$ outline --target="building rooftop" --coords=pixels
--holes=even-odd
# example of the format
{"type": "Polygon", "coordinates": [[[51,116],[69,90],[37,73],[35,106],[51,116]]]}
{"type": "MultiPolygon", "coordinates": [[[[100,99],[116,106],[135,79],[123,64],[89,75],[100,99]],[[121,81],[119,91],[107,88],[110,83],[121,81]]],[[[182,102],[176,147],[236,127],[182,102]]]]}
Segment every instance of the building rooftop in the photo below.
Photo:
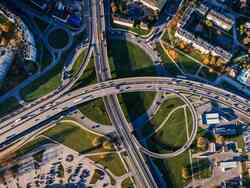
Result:
{"type": "Polygon", "coordinates": [[[237,80],[241,83],[245,85],[250,86],[250,69],[242,69],[240,72],[240,73],[237,78],[237,80]]]}

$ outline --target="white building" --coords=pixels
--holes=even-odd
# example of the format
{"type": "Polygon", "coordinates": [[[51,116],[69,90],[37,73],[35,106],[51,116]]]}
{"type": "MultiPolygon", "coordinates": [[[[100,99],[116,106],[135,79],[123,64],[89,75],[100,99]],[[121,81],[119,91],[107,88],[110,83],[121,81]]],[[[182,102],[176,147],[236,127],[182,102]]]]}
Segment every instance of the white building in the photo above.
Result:
{"type": "Polygon", "coordinates": [[[217,113],[208,113],[204,115],[204,119],[206,124],[208,125],[212,125],[219,124],[220,123],[219,114],[217,113]]]}
{"type": "Polygon", "coordinates": [[[223,29],[228,31],[229,30],[231,29],[234,23],[234,22],[231,18],[227,17],[220,13],[216,11],[212,10],[210,11],[208,12],[210,13],[208,13],[206,18],[214,23],[219,27],[223,28],[223,29]]]}
{"type": "Polygon", "coordinates": [[[134,26],[134,21],[128,19],[120,18],[122,17],[112,16],[113,20],[113,23],[123,26],[131,28],[134,26]]]}
{"type": "Polygon", "coordinates": [[[250,86],[250,69],[242,69],[240,72],[240,73],[237,78],[237,80],[241,83],[245,85],[250,86]]]}
{"type": "Polygon", "coordinates": [[[238,162],[236,161],[223,161],[221,162],[220,163],[220,167],[223,172],[225,172],[225,171],[233,168],[237,168],[238,166],[238,162]]]}
{"type": "Polygon", "coordinates": [[[222,58],[223,60],[227,62],[228,61],[232,58],[232,53],[229,52],[218,46],[215,46],[201,38],[194,36],[193,33],[190,32],[184,29],[183,27],[189,20],[191,16],[194,11],[199,11],[193,8],[189,8],[185,11],[185,15],[183,16],[183,20],[181,20],[178,24],[178,28],[175,33],[175,37],[179,38],[184,41],[191,45],[195,48],[199,50],[201,53],[206,54],[210,53],[214,56],[218,56],[222,58]]]}

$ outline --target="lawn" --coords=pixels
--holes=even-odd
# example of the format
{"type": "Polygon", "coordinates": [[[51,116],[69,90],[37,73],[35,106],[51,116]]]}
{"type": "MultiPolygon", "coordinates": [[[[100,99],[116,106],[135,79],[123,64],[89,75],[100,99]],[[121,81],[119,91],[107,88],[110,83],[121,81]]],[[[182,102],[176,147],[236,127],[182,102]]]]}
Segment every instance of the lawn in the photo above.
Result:
{"type": "MultiPolygon", "coordinates": [[[[95,140],[100,139],[98,140],[102,141],[106,140],[102,137],[96,135],[85,130],[80,128],[80,127],[73,123],[65,122],[59,122],[53,127],[42,133],[41,135],[47,136],[55,141],[60,143],[82,154],[87,153],[91,153],[109,151],[102,147],[102,142],[96,145],[93,145],[93,140],[95,140]]],[[[33,140],[26,144],[20,149],[15,153],[20,156],[29,152],[35,148],[52,141],[48,141],[48,140],[42,137],[38,137],[40,138],[33,140]]]]}
{"type": "Polygon", "coordinates": [[[110,170],[115,176],[121,176],[125,174],[126,172],[126,171],[120,158],[118,154],[114,153],[110,153],[112,154],[107,154],[103,156],[97,155],[99,156],[93,156],[89,157],[89,158],[97,163],[101,164],[102,165],[106,168],[110,170]]]}
{"type": "Polygon", "coordinates": [[[61,83],[61,73],[63,64],[60,63],[56,65],[45,75],[47,76],[43,76],[35,80],[29,85],[25,87],[21,90],[21,94],[25,101],[29,102],[34,100],[45,95],[58,88],[61,83]]]}
{"type": "Polygon", "coordinates": [[[65,47],[68,43],[69,41],[69,37],[67,33],[67,32],[62,29],[56,29],[52,31],[51,30],[51,34],[50,32],[48,36],[48,41],[51,47],[55,48],[56,49],[61,49],[65,47]]]}
{"type": "Polygon", "coordinates": [[[21,107],[21,106],[16,99],[17,98],[11,97],[9,98],[7,98],[4,102],[0,103],[0,117],[1,117],[21,107]]]}
{"type": "Polygon", "coordinates": [[[135,119],[144,114],[151,105],[156,95],[156,93],[154,92],[134,92],[132,93],[125,93],[118,95],[119,102],[121,106],[123,111],[126,118],[129,122],[133,122],[135,119]]]}
{"type": "Polygon", "coordinates": [[[212,169],[210,163],[208,159],[196,159],[192,161],[192,172],[191,170],[191,166],[189,165],[187,166],[193,174],[196,180],[197,179],[203,179],[211,177],[212,173],[212,169]]]}
{"type": "Polygon", "coordinates": [[[186,183],[183,179],[181,173],[183,167],[188,166],[190,162],[189,159],[189,155],[187,151],[174,158],[169,159],[165,159],[161,160],[159,159],[155,160],[155,162],[158,167],[163,174],[163,177],[168,186],[169,187],[178,188],[182,188],[184,187],[186,183]]]}
{"type": "Polygon", "coordinates": [[[144,125],[143,126],[141,130],[141,134],[146,137],[150,135],[165,119],[172,110],[179,106],[183,105],[184,103],[181,99],[175,96],[175,97],[170,98],[164,101],[161,105],[159,109],[156,113],[151,120],[144,125]]]}
{"type": "MultiPolygon", "coordinates": [[[[184,110],[183,108],[182,108],[175,111],[161,129],[150,138],[153,141],[154,145],[159,145],[164,151],[165,153],[165,150],[169,150],[174,151],[182,147],[187,140],[187,134],[184,110]]],[[[192,129],[192,124],[189,124],[189,131],[193,130],[192,129]]],[[[191,116],[187,118],[191,120],[191,116]]]]}
{"type": "Polygon", "coordinates": [[[150,121],[151,123],[156,125],[160,125],[171,111],[177,107],[186,104],[178,97],[174,97],[170,98],[166,100],[161,104],[160,108],[155,115],[150,121]]]}
{"type": "Polygon", "coordinates": [[[130,178],[127,178],[123,181],[122,182],[121,187],[124,188],[134,188],[133,182],[132,182],[130,178]]]}
{"type": "Polygon", "coordinates": [[[129,42],[121,40],[112,40],[108,41],[108,53],[110,66],[111,68],[112,78],[119,78],[137,76],[152,76],[156,75],[156,71],[154,66],[153,63],[150,58],[142,49],[135,45],[129,42]]]}
{"type": "Polygon", "coordinates": [[[84,72],[79,79],[75,84],[73,87],[73,90],[76,89],[80,88],[84,86],[87,86],[88,85],[97,83],[96,73],[95,70],[94,57],[92,57],[84,72]]]}
{"type": "Polygon", "coordinates": [[[94,100],[80,105],[79,104],[78,108],[82,113],[92,120],[98,123],[100,123],[106,125],[111,125],[111,123],[107,113],[106,112],[105,106],[103,101],[102,98],[99,98],[94,100]]]}
{"type": "Polygon", "coordinates": [[[41,55],[42,55],[38,61],[39,63],[39,67],[40,65],[41,70],[43,70],[50,64],[52,60],[52,56],[50,52],[48,50],[43,44],[39,43],[37,43],[37,48],[39,53],[41,53],[41,55]]]}
{"type": "Polygon", "coordinates": [[[45,31],[49,24],[43,20],[37,17],[34,17],[34,21],[41,32],[45,31]]]}
{"type": "Polygon", "coordinates": [[[164,51],[159,43],[156,44],[156,49],[160,55],[161,59],[162,59],[163,65],[165,68],[168,74],[171,76],[181,75],[181,73],[176,66],[170,59],[164,51]]]}
{"type": "Polygon", "coordinates": [[[74,63],[71,71],[73,74],[74,75],[78,73],[80,69],[82,64],[84,63],[83,61],[85,57],[87,52],[85,48],[79,55],[74,63]]]}
{"type": "Polygon", "coordinates": [[[93,145],[93,140],[97,139],[101,139],[101,137],[82,129],[78,126],[72,123],[60,122],[56,124],[57,125],[42,134],[60,143],[65,145],[74,150],[82,154],[86,153],[99,152],[106,150],[102,147],[102,143],[96,146],[93,145]]]}
{"type": "Polygon", "coordinates": [[[195,75],[194,74],[196,73],[200,66],[201,65],[197,63],[192,60],[184,55],[183,55],[179,53],[178,54],[178,62],[181,66],[183,71],[187,74],[195,75]]]}
{"type": "Polygon", "coordinates": [[[150,33],[151,29],[147,30],[144,30],[142,29],[138,26],[132,28],[126,27],[113,23],[112,26],[114,28],[116,28],[130,31],[135,33],[141,36],[142,37],[150,33]]]}
{"type": "Polygon", "coordinates": [[[25,101],[30,102],[28,101],[32,101],[49,93],[58,88],[61,83],[61,75],[65,61],[66,61],[69,54],[75,47],[76,46],[71,46],[71,48],[61,54],[60,62],[53,67],[52,69],[47,72],[46,76],[44,76],[40,77],[32,82],[21,90],[21,94],[25,101]]]}

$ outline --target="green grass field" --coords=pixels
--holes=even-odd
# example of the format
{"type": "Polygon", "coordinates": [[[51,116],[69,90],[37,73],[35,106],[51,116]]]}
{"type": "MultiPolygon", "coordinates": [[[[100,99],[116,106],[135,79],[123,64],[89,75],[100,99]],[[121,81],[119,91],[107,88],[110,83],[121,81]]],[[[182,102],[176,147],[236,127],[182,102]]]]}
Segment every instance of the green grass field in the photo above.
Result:
{"type": "Polygon", "coordinates": [[[78,126],[72,123],[59,122],[56,126],[42,134],[46,136],[75,150],[82,154],[85,153],[104,151],[104,150],[101,145],[97,146],[93,146],[93,140],[99,137],[100,139],[100,137],[94,134],[82,129],[78,126]]]}
{"type": "MultiPolygon", "coordinates": [[[[154,134],[151,139],[153,140],[154,145],[157,144],[163,149],[163,153],[167,150],[175,150],[181,147],[187,140],[187,135],[185,117],[183,108],[180,108],[173,113],[168,120],[159,131],[154,134]]],[[[189,132],[190,132],[192,128],[192,124],[190,123],[188,129],[189,127],[189,132]]],[[[187,118],[191,120],[191,116],[187,118]]]]}
{"type": "Polygon", "coordinates": [[[4,102],[0,103],[0,117],[1,117],[21,107],[21,106],[16,99],[17,98],[11,97],[9,98],[7,98],[4,102]]]}
{"type": "Polygon", "coordinates": [[[159,43],[156,44],[156,49],[160,55],[161,59],[162,59],[163,65],[167,71],[167,73],[171,76],[181,75],[181,73],[174,63],[170,60],[170,59],[166,54],[159,43]]]}
{"type": "Polygon", "coordinates": [[[134,188],[134,186],[130,178],[126,178],[122,183],[121,187],[124,188],[134,188]]]}
{"type": "Polygon", "coordinates": [[[179,65],[181,65],[183,71],[187,74],[195,75],[194,74],[196,73],[200,66],[201,65],[197,63],[187,57],[186,56],[179,53],[178,54],[178,61],[179,65]]]}
{"type": "Polygon", "coordinates": [[[34,17],[34,21],[41,32],[45,31],[49,24],[50,23],[45,22],[45,21],[37,17],[34,17]]]}
{"type": "Polygon", "coordinates": [[[80,105],[79,104],[78,108],[82,113],[92,120],[98,123],[104,124],[107,125],[111,125],[111,123],[108,116],[106,112],[105,106],[103,101],[102,98],[99,98],[94,100],[80,105]]]}
{"type": "Polygon", "coordinates": [[[108,41],[108,53],[112,76],[114,78],[118,78],[136,76],[151,76],[156,75],[156,71],[154,66],[153,63],[148,55],[140,48],[132,43],[120,40],[112,40],[108,41]]]}
{"type": "Polygon", "coordinates": [[[151,30],[150,29],[148,30],[144,30],[142,29],[138,26],[131,28],[121,26],[113,23],[112,26],[114,28],[118,28],[130,31],[135,33],[141,36],[142,37],[150,33],[151,30]]]}
{"type": "Polygon", "coordinates": [[[174,96],[166,100],[161,104],[160,108],[155,115],[150,121],[150,123],[157,125],[159,125],[163,122],[166,117],[171,111],[177,107],[185,104],[179,97],[175,96],[174,96]]]}
{"type": "MultiPolygon", "coordinates": [[[[102,147],[102,143],[95,146],[93,144],[93,140],[100,139],[105,139],[98,136],[83,129],[82,129],[77,125],[73,123],[65,122],[59,122],[53,127],[49,129],[41,134],[72,149],[82,154],[87,153],[91,153],[109,151],[102,147]]],[[[49,142],[53,142],[43,137],[39,137],[39,138],[27,143],[15,153],[18,155],[22,155],[29,152],[33,149],[38,147],[49,142]]]]}
{"type": "Polygon", "coordinates": [[[189,165],[190,161],[189,160],[189,156],[187,151],[176,157],[171,159],[155,160],[156,165],[158,166],[160,170],[163,174],[163,177],[165,181],[169,187],[178,188],[183,188],[187,182],[184,181],[182,177],[181,172],[182,168],[189,165]]]}
{"type": "Polygon", "coordinates": [[[144,114],[151,105],[155,97],[156,93],[154,92],[135,92],[131,93],[126,93],[118,95],[118,98],[125,116],[126,118],[129,122],[133,122],[135,119],[144,114]]]}
{"type": "Polygon", "coordinates": [[[33,81],[32,83],[21,90],[21,94],[25,101],[30,102],[28,101],[32,101],[49,93],[57,88],[58,88],[61,83],[61,77],[62,65],[63,64],[59,63],[49,71],[46,75],[33,81]]]}
{"type": "Polygon", "coordinates": [[[84,72],[79,79],[75,84],[73,87],[73,90],[76,89],[80,88],[84,86],[87,86],[88,85],[97,83],[96,73],[95,70],[94,57],[92,57],[84,72]]]}
{"type": "Polygon", "coordinates": [[[111,154],[106,154],[103,159],[103,157],[100,157],[100,155],[96,156],[94,156],[88,157],[92,160],[95,161],[111,171],[115,176],[121,176],[126,173],[126,171],[120,158],[117,153],[113,153],[111,154]]]}
{"type": "Polygon", "coordinates": [[[81,66],[83,63],[83,61],[86,55],[87,51],[85,50],[83,50],[79,55],[74,63],[74,64],[71,71],[73,74],[73,75],[78,73],[78,71],[79,71],[81,66]]]}

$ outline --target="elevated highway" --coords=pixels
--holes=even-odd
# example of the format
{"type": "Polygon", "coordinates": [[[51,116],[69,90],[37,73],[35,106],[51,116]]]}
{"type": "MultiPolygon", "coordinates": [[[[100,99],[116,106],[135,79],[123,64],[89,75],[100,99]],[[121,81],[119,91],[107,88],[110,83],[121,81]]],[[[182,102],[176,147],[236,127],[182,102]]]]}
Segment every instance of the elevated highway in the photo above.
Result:
{"type": "Polygon", "coordinates": [[[82,88],[63,95],[52,103],[45,104],[41,107],[40,105],[34,107],[23,113],[22,117],[19,116],[10,118],[8,122],[0,122],[0,143],[1,151],[7,147],[6,142],[13,137],[17,139],[22,139],[18,137],[21,133],[54,116],[55,115],[67,110],[74,106],[94,99],[100,97],[115,95],[121,93],[143,91],[150,91],[174,93],[186,93],[204,97],[231,107],[233,109],[247,118],[250,118],[250,101],[241,97],[219,88],[209,85],[193,81],[174,78],[158,77],[139,77],[135,78],[126,78],[107,81],[82,88]]]}

